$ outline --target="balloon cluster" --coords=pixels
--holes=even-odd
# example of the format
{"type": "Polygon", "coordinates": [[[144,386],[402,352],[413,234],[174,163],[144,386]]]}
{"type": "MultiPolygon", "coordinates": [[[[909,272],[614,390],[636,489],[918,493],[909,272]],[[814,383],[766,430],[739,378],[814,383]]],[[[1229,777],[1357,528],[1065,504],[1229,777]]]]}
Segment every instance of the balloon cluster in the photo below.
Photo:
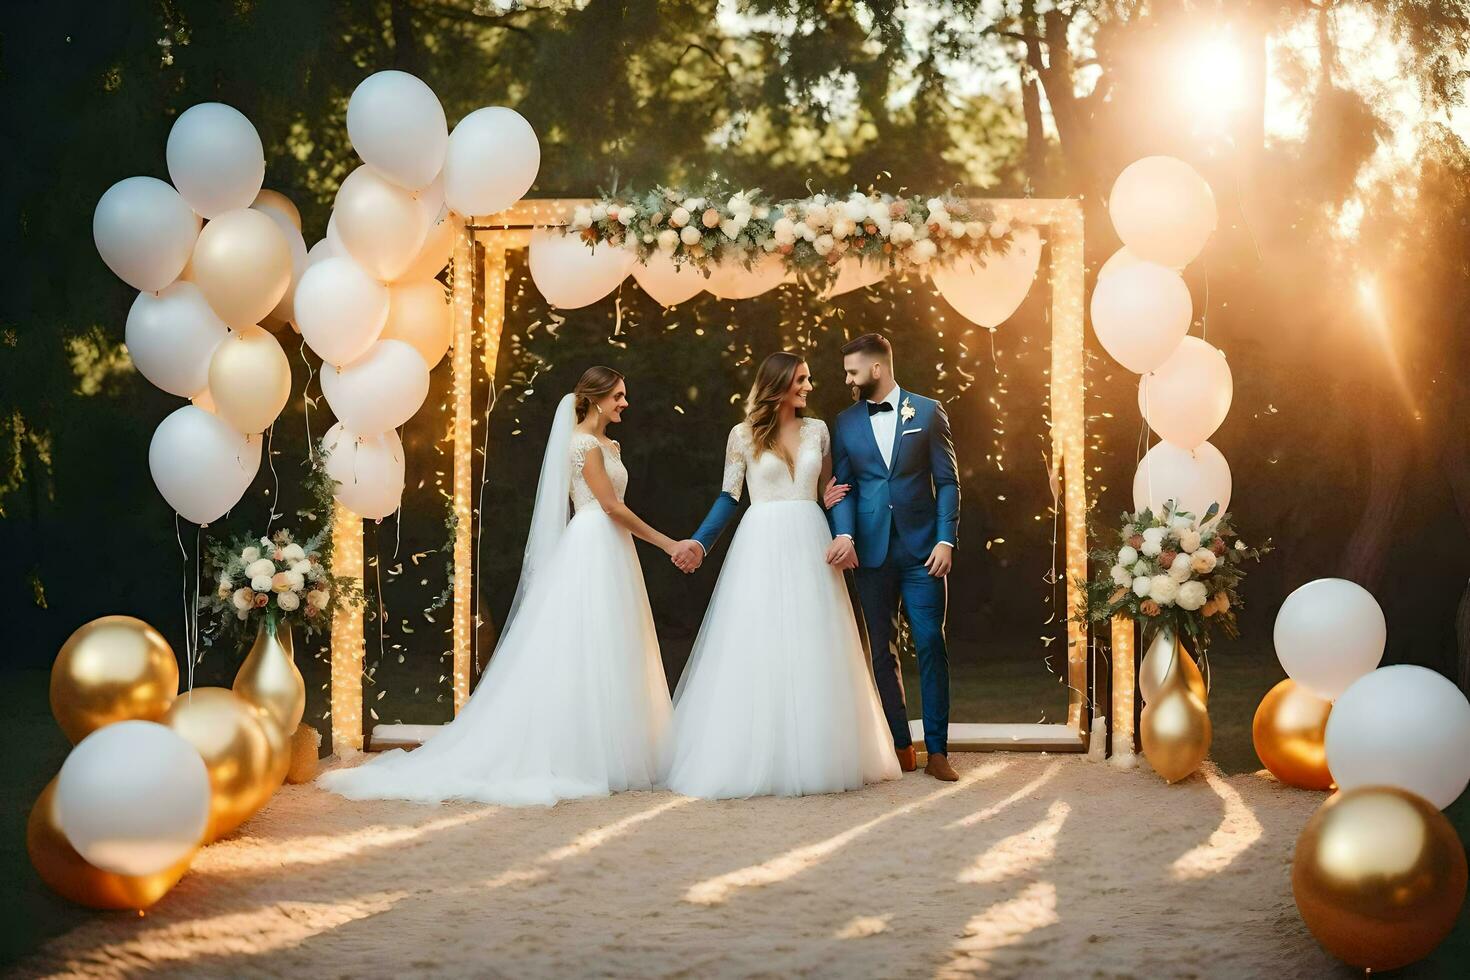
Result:
{"type": "Polygon", "coordinates": [[[1442,813],[1470,785],[1470,702],[1453,683],[1435,671],[1412,665],[1379,666],[1386,642],[1386,620],[1375,598],[1359,585],[1342,579],[1319,579],[1296,589],[1283,603],[1274,626],[1275,649],[1289,677],[1266,695],[1256,715],[1252,736],[1262,761],[1283,782],[1308,788],[1340,788],[1312,817],[1298,839],[1292,870],[1293,892],[1305,923],[1322,945],[1345,962],[1370,970],[1395,969],[1428,955],[1453,928],[1466,895],[1468,863],[1457,833],[1442,813]]]}
{"type": "Polygon", "coordinates": [[[272,333],[294,319],[295,289],[308,260],[297,209],[282,194],[262,188],[266,167],[261,139],[250,121],[236,109],[219,103],[202,103],[182,113],[171,128],[166,145],[166,164],[172,184],[147,176],[126,178],[109,188],[98,201],[93,218],[93,236],[102,259],[115,274],[140,291],[129,312],[125,329],[126,346],[141,374],[160,389],[192,401],[169,415],[156,429],[149,448],[149,469],[162,495],[181,516],[199,525],[215,521],[239,500],[260,468],[261,434],[276,419],[290,395],[291,375],[287,357],[272,333]]]}
{"type": "Polygon", "coordinates": [[[1141,415],[1162,441],[1147,452],[1134,475],[1133,492],[1135,510],[1158,509],[1172,498],[1181,510],[1203,515],[1214,502],[1220,514],[1228,510],[1232,476],[1223,455],[1207,441],[1224,421],[1232,400],[1232,375],[1223,354],[1204,340],[1187,335],[1193,318],[1192,297],[1179,271],[1196,258],[1218,223],[1214,198],[1210,187],[1188,163],[1157,155],[1137,160],[1121,173],[1110,192],[1109,213],[1124,246],[1101,267],[1091,301],[1092,326],[1101,345],[1119,364],[1139,375],[1138,398],[1141,415]]]}
{"type": "Polygon", "coordinates": [[[325,237],[311,249],[295,298],[296,323],[306,344],[325,362],[321,390],[339,421],[324,437],[327,473],[338,483],[337,500],[362,517],[382,519],[398,508],[405,480],[404,448],[396,430],[414,415],[427,397],[430,371],[444,356],[451,342],[451,315],[444,287],[436,278],[448,263],[463,216],[492,213],[513,205],[531,186],[539,166],[539,145],[529,124],[513,110],[497,107],[475,110],[449,132],[443,107],[429,86],[411,74],[392,70],[369,75],[353,92],[347,108],[347,133],[363,164],[346,177],[338,191],[325,237]]]}
{"type": "Polygon", "coordinates": [[[286,776],[292,760],[290,740],[266,710],[227,688],[200,688],[178,695],[179,673],[174,653],[156,629],[131,616],[106,616],[82,626],[65,642],[53,666],[49,691],[53,713],[74,748],[32,808],[27,827],[27,851],[42,880],[63,897],[94,908],[143,909],[158,901],[187,871],[198,848],[233,831],[267,802],[286,776]]]}

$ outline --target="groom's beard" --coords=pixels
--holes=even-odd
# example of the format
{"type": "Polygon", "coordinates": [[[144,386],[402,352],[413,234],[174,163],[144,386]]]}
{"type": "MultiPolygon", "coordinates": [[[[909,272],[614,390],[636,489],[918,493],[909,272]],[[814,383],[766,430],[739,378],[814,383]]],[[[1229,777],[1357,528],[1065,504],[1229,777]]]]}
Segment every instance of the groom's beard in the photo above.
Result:
{"type": "Polygon", "coordinates": [[[852,386],[854,401],[872,401],[879,383],[875,379],[870,381],[852,386]]]}

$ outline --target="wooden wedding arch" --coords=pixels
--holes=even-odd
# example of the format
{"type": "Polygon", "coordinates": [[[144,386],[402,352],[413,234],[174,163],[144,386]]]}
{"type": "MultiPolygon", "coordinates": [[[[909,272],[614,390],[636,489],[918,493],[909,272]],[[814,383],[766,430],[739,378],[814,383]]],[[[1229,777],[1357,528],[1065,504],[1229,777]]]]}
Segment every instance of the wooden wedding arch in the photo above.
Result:
{"type": "MultiPolygon", "coordinates": [[[[474,595],[471,538],[472,405],[474,329],[482,329],[481,361],[492,385],[504,323],[507,253],[529,246],[532,229],[567,225],[576,207],[595,203],[584,199],[525,200],[504,212],[470,219],[460,231],[453,253],[453,337],[451,355],[453,414],[453,509],[458,518],[453,556],[452,631],[452,680],[454,709],[457,714],[470,695],[474,595]]],[[[1077,583],[1087,572],[1083,359],[1084,293],[1083,210],[1074,199],[984,199],[999,220],[1038,227],[1048,244],[1052,336],[1050,370],[1051,464],[1064,536],[1064,568],[1067,611],[1076,608],[1080,592],[1077,583]]],[[[1090,717],[1098,711],[1088,700],[1090,663],[1086,625],[1067,618],[1067,721],[1053,724],[952,723],[950,745],[954,750],[1037,750],[1079,752],[1086,750],[1090,717]]],[[[364,630],[362,610],[343,610],[334,618],[331,641],[331,709],[333,749],[337,751],[361,749],[363,742],[362,693],[364,630]]],[[[363,569],[362,519],[338,504],[334,534],[336,571],[361,579],[363,569]]],[[[1131,681],[1125,719],[1132,740],[1131,681]]]]}

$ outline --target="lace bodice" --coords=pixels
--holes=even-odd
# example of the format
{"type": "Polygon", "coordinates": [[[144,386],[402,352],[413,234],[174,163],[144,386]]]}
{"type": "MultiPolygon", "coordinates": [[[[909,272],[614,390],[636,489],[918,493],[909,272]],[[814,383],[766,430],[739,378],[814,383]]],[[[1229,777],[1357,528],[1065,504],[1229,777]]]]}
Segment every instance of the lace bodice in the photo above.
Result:
{"type": "Polygon", "coordinates": [[[581,512],[584,508],[598,506],[596,499],[586,481],[583,470],[586,457],[589,451],[601,451],[607,473],[612,483],[617,499],[623,502],[628,482],[628,474],[620,456],[620,448],[615,441],[611,450],[594,436],[583,432],[574,432],[570,442],[571,470],[570,494],[574,511],[581,512]]]}
{"type": "Polygon", "coordinates": [[[741,495],[742,484],[749,485],[752,505],[774,501],[797,500],[816,501],[824,458],[831,452],[828,429],[822,420],[806,418],[801,420],[799,448],[795,461],[794,475],[782,458],[774,452],[765,452],[756,457],[750,426],[743,422],[732,428],[728,440],[722,489],[738,500],[741,495]]]}

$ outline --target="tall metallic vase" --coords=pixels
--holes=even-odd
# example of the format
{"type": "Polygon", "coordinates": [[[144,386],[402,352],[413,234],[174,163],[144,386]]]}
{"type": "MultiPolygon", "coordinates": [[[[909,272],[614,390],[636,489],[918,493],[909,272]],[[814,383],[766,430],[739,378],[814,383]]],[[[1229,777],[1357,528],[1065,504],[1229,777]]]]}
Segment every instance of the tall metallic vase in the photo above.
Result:
{"type": "Polygon", "coordinates": [[[1144,754],[1152,768],[1168,782],[1173,783],[1193,773],[1207,756],[1213,734],[1204,693],[1204,685],[1193,659],[1176,634],[1162,629],[1150,647],[1140,671],[1140,683],[1146,702],[1140,721],[1140,736],[1144,754]]]}
{"type": "Polygon", "coordinates": [[[306,697],[304,678],[294,663],[293,640],[290,626],[284,622],[277,623],[272,617],[261,622],[255,640],[232,685],[234,692],[270,715],[287,739],[295,731],[304,713],[306,697]]]}

